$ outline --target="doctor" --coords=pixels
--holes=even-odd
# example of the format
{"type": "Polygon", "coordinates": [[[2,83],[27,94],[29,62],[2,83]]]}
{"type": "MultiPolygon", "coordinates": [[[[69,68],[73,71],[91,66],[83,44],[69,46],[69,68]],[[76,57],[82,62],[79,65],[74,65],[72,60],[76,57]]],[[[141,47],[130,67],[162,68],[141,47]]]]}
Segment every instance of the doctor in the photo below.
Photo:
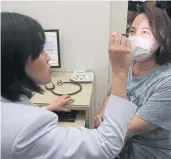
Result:
{"type": "Polygon", "coordinates": [[[127,83],[127,76],[132,59],[131,50],[131,45],[129,40],[119,34],[115,33],[111,35],[109,45],[109,56],[112,68],[112,89],[105,113],[103,123],[96,129],[91,130],[81,127],[82,128],[59,127],[58,124],[58,119],[56,115],[49,111],[32,106],[28,106],[27,101],[29,100],[27,97],[31,91],[42,92],[38,84],[48,84],[51,80],[51,74],[48,55],[44,52],[45,36],[44,32],[40,24],[35,20],[27,16],[15,13],[2,12],[1,15],[1,60],[2,77],[1,94],[2,102],[1,106],[2,110],[2,138],[1,145],[2,159],[85,159],[111,159],[117,155],[122,149],[128,125],[136,110],[136,106],[129,102],[127,99],[126,87],[127,83]]]}

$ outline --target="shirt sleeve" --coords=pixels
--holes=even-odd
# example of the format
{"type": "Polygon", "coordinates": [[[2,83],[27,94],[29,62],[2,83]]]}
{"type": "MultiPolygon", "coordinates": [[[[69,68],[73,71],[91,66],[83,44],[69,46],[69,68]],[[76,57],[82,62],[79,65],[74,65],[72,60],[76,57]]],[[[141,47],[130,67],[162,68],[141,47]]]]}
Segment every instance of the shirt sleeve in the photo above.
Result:
{"type": "Polygon", "coordinates": [[[170,131],[171,129],[171,86],[165,86],[161,88],[160,88],[156,91],[153,94],[145,104],[137,111],[136,115],[148,122],[152,124],[156,125],[166,130],[170,131]]]}
{"type": "Polygon", "coordinates": [[[20,131],[15,140],[13,147],[13,159],[28,159],[32,158],[41,159],[87,159],[109,159],[115,157],[119,153],[122,148],[124,144],[124,140],[127,132],[127,128],[136,110],[136,106],[130,102],[124,99],[111,95],[108,102],[107,107],[105,111],[103,123],[99,127],[98,129],[94,129],[90,130],[83,127],[79,128],[64,127],[60,127],[57,125],[58,119],[54,114],[44,110],[39,110],[41,111],[48,112],[31,121],[20,131]]]}

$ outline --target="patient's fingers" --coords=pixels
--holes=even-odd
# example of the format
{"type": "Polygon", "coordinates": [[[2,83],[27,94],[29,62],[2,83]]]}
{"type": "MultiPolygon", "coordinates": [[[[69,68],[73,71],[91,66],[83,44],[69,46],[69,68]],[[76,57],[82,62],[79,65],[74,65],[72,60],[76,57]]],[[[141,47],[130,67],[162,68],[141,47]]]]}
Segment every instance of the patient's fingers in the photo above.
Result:
{"type": "Polygon", "coordinates": [[[99,126],[102,122],[102,119],[101,118],[97,118],[97,122],[99,126]]]}
{"type": "Polygon", "coordinates": [[[94,125],[96,129],[98,126],[97,116],[96,118],[95,116],[94,121],[94,125]]]}
{"type": "Polygon", "coordinates": [[[97,115],[94,119],[94,121],[95,129],[96,127],[97,129],[102,122],[102,118],[101,120],[100,116],[97,115]]]}

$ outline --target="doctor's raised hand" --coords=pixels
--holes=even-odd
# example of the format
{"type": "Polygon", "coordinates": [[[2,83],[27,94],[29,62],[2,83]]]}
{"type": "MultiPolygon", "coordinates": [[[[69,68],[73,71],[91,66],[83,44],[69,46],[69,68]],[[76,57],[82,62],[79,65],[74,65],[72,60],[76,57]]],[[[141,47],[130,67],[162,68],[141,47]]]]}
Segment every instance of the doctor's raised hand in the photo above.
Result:
{"type": "MultiPolygon", "coordinates": [[[[121,92],[121,90],[127,90],[126,89],[127,77],[130,65],[131,65],[132,59],[132,51],[131,44],[130,40],[127,39],[127,37],[120,35],[122,34],[116,33],[112,33],[110,37],[109,46],[109,56],[111,64],[112,70],[112,79],[114,87],[115,92],[114,95],[116,95],[116,90],[118,94],[119,93],[120,96],[126,98],[126,93],[121,92]],[[123,95],[124,93],[124,97],[123,95]],[[121,88],[122,86],[122,89],[121,88]]],[[[103,121],[103,119],[104,113],[100,113],[94,117],[94,124],[95,128],[98,128],[99,126],[103,121]]],[[[104,105],[105,103],[107,106],[108,99],[104,101],[104,105]]]]}
{"type": "Polygon", "coordinates": [[[129,69],[132,62],[132,56],[131,41],[127,39],[127,37],[120,35],[122,34],[116,33],[112,33],[110,38],[109,45],[109,56],[111,64],[112,70],[112,89],[111,93],[112,95],[116,95],[118,96],[126,99],[127,97],[127,81],[129,69]]]}
{"type": "Polygon", "coordinates": [[[118,75],[127,75],[130,66],[132,61],[132,53],[131,42],[127,37],[120,35],[122,34],[116,33],[112,33],[110,38],[109,45],[109,56],[112,68],[112,72],[118,75]]]}

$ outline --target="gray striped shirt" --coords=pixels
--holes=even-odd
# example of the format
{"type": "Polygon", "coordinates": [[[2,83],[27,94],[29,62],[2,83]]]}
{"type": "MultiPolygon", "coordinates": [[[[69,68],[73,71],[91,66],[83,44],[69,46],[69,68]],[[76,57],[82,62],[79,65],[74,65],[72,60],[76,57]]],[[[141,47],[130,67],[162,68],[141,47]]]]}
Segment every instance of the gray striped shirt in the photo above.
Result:
{"type": "MultiPolygon", "coordinates": [[[[130,69],[127,87],[128,95],[129,99],[135,104],[137,105],[138,109],[136,115],[148,122],[159,127],[150,132],[139,135],[133,137],[133,143],[135,158],[138,159],[171,159],[171,64],[168,65],[160,66],[153,72],[146,76],[140,77],[136,77],[132,76],[132,68],[130,69]]],[[[111,91],[111,83],[108,89],[108,93],[112,92],[111,91]]]]}

